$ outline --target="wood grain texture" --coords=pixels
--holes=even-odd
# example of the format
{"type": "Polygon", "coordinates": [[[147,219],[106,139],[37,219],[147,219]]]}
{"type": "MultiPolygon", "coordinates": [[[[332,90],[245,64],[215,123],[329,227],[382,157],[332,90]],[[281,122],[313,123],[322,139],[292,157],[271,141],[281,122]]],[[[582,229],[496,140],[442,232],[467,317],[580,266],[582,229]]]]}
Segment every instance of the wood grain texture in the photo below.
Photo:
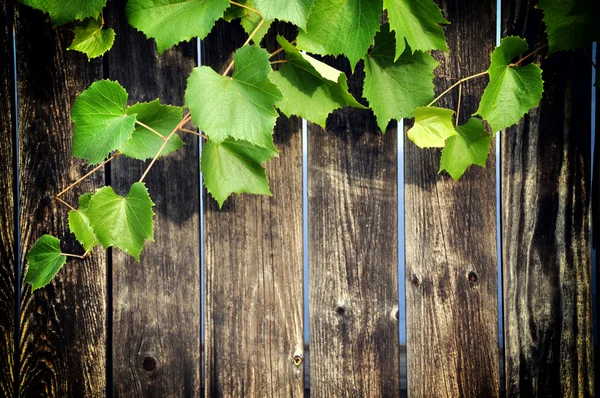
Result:
{"type": "MultiPolygon", "coordinates": [[[[500,395],[498,341],[495,179],[495,160],[493,147],[485,167],[471,166],[457,183],[446,173],[437,174],[441,151],[436,149],[422,150],[405,138],[405,211],[408,389],[409,397],[496,397],[500,395]]],[[[435,76],[465,77],[486,70],[489,65],[489,58],[495,43],[495,1],[478,2],[442,1],[438,3],[444,15],[451,23],[445,29],[450,52],[435,54],[440,63],[435,76]]],[[[463,97],[460,122],[464,123],[475,110],[487,81],[485,77],[478,80],[472,80],[463,86],[463,97]]],[[[458,94],[457,89],[436,105],[456,110],[458,94]]],[[[455,80],[437,78],[436,94],[450,86],[455,80]]]]}
{"type": "MultiPolygon", "coordinates": [[[[275,145],[280,150],[279,157],[267,162],[267,172],[273,196],[236,195],[228,199],[221,210],[213,199],[205,192],[205,208],[206,342],[206,397],[234,396],[265,397],[303,397],[303,367],[301,362],[293,363],[296,356],[301,360],[303,356],[302,243],[302,154],[300,120],[280,117],[274,133],[275,145]]],[[[236,25],[219,23],[203,43],[203,63],[222,73],[234,51],[242,45],[247,35],[236,25]]],[[[271,52],[276,48],[275,33],[288,35],[289,29],[274,25],[264,44],[271,52]]]]}
{"type": "MultiPolygon", "coordinates": [[[[62,240],[62,251],[83,254],[83,250],[68,231],[66,207],[53,199],[56,194],[88,170],[87,163],[71,158],[72,123],[70,117],[70,109],[77,95],[102,76],[102,61],[96,60],[88,63],[87,56],[66,50],[73,35],[65,28],[52,28],[50,22],[42,13],[23,6],[17,6],[16,22],[19,135],[21,265],[24,276],[26,264],[25,256],[36,240],[45,233],[50,233],[62,240]]],[[[50,285],[31,294],[29,285],[22,285],[20,340],[21,358],[19,395],[23,397],[104,397],[106,386],[106,268],[105,253],[97,247],[92,256],[84,260],[69,260],[50,285]]],[[[64,198],[75,205],[79,194],[92,191],[104,183],[101,171],[77,187],[74,192],[64,198]]]]}
{"type": "Polygon", "coordinates": [[[17,222],[15,208],[17,201],[15,197],[16,178],[15,147],[15,136],[16,120],[14,116],[15,108],[14,99],[13,66],[14,60],[12,36],[13,18],[13,3],[4,1],[0,6],[0,84],[2,88],[0,92],[0,131],[2,135],[0,139],[0,186],[4,189],[0,199],[0,375],[0,397],[13,397],[16,377],[15,370],[16,349],[15,338],[17,319],[18,284],[17,277],[18,262],[16,226],[17,222]]]}
{"type": "MultiPolygon", "coordinates": [[[[592,332],[590,233],[590,120],[591,74],[589,59],[581,52],[571,53],[557,53],[543,62],[544,95],[539,107],[531,111],[522,122],[502,133],[502,206],[506,371],[507,397],[543,396],[548,397],[594,397],[594,378],[592,332]]],[[[539,47],[544,35],[540,12],[533,9],[534,1],[507,1],[504,5],[503,35],[517,34],[526,38],[532,48],[539,47]]]]}
{"type": "MultiPolygon", "coordinates": [[[[336,112],[328,118],[326,131],[315,125],[309,125],[308,159],[309,163],[309,298],[311,365],[311,393],[318,397],[384,397],[399,396],[398,278],[397,267],[397,175],[396,127],[393,122],[385,135],[377,127],[374,115],[368,111],[347,108],[336,112]]],[[[360,99],[364,75],[361,62],[349,82],[351,93],[360,99]]],[[[350,69],[347,61],[337,61],[334,66],[349,73],[350,69]]]]}
{"type": "MultiPolygon", "coordinates": [[[[182,137],[187,144],[177,152],[158,160],[145,181],[155,205],[154,243],[147,241],[139,263],[119,249],[112,250],[113,315],[112,362],[113,392],[115,397],[198,397],[201,389],[200,354],[200,269],[199,204],[199,165],[197,137],[188,134],[182,137]]],[[[197,61],[196,41],[185,43],[158,56],[154,40],[149,40],[128,25],[125,16],[125,1],[111,1],[104,18],[115,30],[118,38],[108,57],[108,78],[118,80],[129,93],[128,104],[160,98],[163,104],[183,105],[183,96],[187,78],[197,61]]],[[[111,165],[111,182],[116,191],[124,195],[139,178],[149,162],[120,158],[111,165]]]]}

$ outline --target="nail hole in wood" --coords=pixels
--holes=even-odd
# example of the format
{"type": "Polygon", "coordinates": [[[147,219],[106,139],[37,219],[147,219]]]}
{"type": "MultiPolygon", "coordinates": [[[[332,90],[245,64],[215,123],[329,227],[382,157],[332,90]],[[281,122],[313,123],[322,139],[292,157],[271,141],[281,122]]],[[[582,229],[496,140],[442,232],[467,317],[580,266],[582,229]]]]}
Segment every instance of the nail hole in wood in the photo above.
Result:
{"type": "Polygon", "coordinates": [[[346,309],[342,306],[338,306],[336,309],[336,313],[340,315],[344,315],[346,311],[346,309]]]}
{"type": "Polygon", "coordinates": [[[143,359],[142,368],[143,366],[144,371],[149,373],[154,371],[156,369],[157,363],[155,359],[151,357],[147,357],[143,359]]]}
{"type": "Polygon", "coordinates": [[[411,278],[411,283],[414,287],[418,287],[420,286],[420,282],[416,275],[413,275],[412,280],[411,278]]]}
{"type": "Polygon", "coordinates": [[[472,271],[468,273],[467,278],[470,286],[473,287],[478,281],[478,275],[474,272],[472,271]]]}
{"type": "Polygon", "coordinates": [[[297,355],[293,357],[293,362],[295,366],[300,366],[302,364],[303,360],[303,358],[301,356],[297,355]]]}

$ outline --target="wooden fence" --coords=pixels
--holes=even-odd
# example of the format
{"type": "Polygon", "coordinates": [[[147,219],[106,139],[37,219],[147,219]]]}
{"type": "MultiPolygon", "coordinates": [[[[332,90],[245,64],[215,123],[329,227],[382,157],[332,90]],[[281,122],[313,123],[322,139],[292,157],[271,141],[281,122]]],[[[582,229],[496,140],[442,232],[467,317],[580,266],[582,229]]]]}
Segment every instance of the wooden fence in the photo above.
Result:
{"type": "MultiPolygon", "coordinates": [[[[200,47],[194,40],[157,56],[155,45],[125,23],[124,1],[110,0],[104,20],[117,32],[115,47],[102,59],[91,61],[67,49],[71,35],[65,28],[54,29],[42,14],[8,0],[1,5],[0,178],[0,396],[101,397],[173,397],[218,396],[297,397],[305,394],[305,372],[310,374],[310,394],[319,397],[395,397],[406,393],[411,397],[559,397],[590,397],[594,395],[590,242],[591,66],[583,52],[557,54],[544,63],[545,93],[541,105],[501,136],[499,167],[492,151],[486,168],[472,167],[458,183],[438,171],[439,150],[422,150],[404,140],[405,276],[406,308],[398,308],[397,139],[404,137],[392,123],[384,136],[378,130],[371,112],[345,108],[329,118],[326,131],[308,124],[308,210],[310,367],[305,359],[303,309],[302,120],[280,119],[274,136],[281,155],[267,166],[274,197],[241,196],[228,200],[221,211],[199,186],[199,142],[186,136],[186,148],[160,161],[147,179],[156,210],[155,243],[147,245],[139,264],[118,250],[96,253],[85,261],[68,263],[51,285],[34,293],[23,282],[26,252],[43,233],[52,233],[73,246],[65,210],[52,196],[87,170],[86,164],[71,157],[70,109],[76,96],[98,78],[116,79],[130,92],[130,103],[161,98],[164,102],[182,105],[186,78],[198,60],[220,70],[246,36],[240,28],[219,23],[200,47]],[[497,253],[502,252],[504,344],[499,347],[497,253]],[[407,348],[399,344],[399,314],[406,312],[407,348]],[[205,292],[205,339],[201,338],[201,283],[205,292]],[[407,361],[407,388],[400,380],[401,355],[407,361]],[[501,211],[501,246],[497,245],[496,210],[501,211]],[[501,176],[501,206],[496,208],[496,176],[501,176]],[[204,202],[204,226],[200,225],[201,194],[204,202]]],[[[445,28],[451,53],[438,53],[439,75],[463,77],[486,69],[496,40],[496,1],[439,1],[441,9],[452,24],[445,28]]],[[[525,36],[533,48],[543,41],[543,25],[532,1],[504,0],[500,34],[525,36]]],[[[142,162],[120,159],[77,188],[79,194],[108,183],[122,193],[145,168],[142,162]]],[[[465,82],[462,118],[474,112],[486,81],[465,82]]],[[[360,99],[362,68],[350,82],[351,92],[360,99]]],[[[272,31],[263,42],[272,50],[276,44],[272,31]]],[[[442,105],[455,108],[457,98],[449,95],[442,105]]],[[[436,78],[437,87],[442,90],[452,81],[436,78]]],[[[336,61],[335,66],[348,70],[348,63],[336,61]]]]}

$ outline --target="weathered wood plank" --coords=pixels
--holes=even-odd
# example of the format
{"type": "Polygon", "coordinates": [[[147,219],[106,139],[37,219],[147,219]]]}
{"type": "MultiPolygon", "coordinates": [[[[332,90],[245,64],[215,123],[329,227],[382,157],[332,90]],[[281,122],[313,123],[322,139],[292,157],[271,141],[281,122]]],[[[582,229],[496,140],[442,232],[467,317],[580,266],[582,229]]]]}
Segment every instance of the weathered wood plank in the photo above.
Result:
{"type": "MultiPolygon", "coordinates": [[[[183,138],[187,145],[175,153],[158,160],[145,181],[155,205],[154,243],[147,242],[139,263],[118,248],[112,251],[113,315],[112,371],[114,395],[120,397],[195,397],[200,395],[201,384],[200,359],[200,295],[199,174],[198,142],[195,136],[184,134],[183,138]]],[[[154,41],[147,39],[128,25],[125,16],[125,1],[111,1],[104,19],[118,33],[115,45],[108,56],[108,77],[121,83],[129,93],[129,105],[158,98],[165,104],[183,105],[183,95],[188,75],[196,64],[197,54],[195,41],[183,44],[159,56],[154,41]]],[[[125,194],[133,183],[139,180],[148,163],[121,158],[111,164],[111,183],[119,193],[125,194]]]]}
{"type": "MultiPolygon", "coordinates": [[[[53,28],[43,13],[18,5],[16,21],[19,134],[20,197],[21,201],[21,266],[24,272],[26,264],[25,256],[36,240],[46,232],[61,238],[63,251],[83,254],[82,250],[68,230],[67,208],[52,198],[63,188],[85,173],[88,168],[86,163],[71,157],[72,124],[70,117],[70,109],[77,95],[94,81],[102,77],[102,60],[89,62],[84,55],[66,50],[73,35],[65,28],[53,28]]],[[[50,285],[32,294],[28,285],[22,285],[20,347],[21,351],[20,396],[71,397],[98,397],[106,394],[106,270],[105,253],[97,247],[92,256],[83,261],[69,261],[50,285]]],[[[77,187],[74,194],[67,194],[65,199],[75,205],[78,194],[92,191],[104,182],[101,171],[77,187]]]]}
{"type": "Polygon", "coordinates": [[[17,256],[16,216],[15,207],[17,201],[14,196],[16,184],[15,153],[15,135],[16,121],[14,117],[14,80],[13,66],[14,58],[12,36],[14,3],[4,1],[0,6],[0,18],[2,28],[0,32],[0,84],[2,88],[0,92],[0,131],[2,135],[0,142],[0,185],[3,189],[3,193],[0,197],[0,375],[0,396],[7,397],[13,397],[16,376],[15,371],[16,350],[15,338],[17,319],[18,284],[17,279],[17,271],[18,267],[17,256]]]}
{"type": "MultiPolygon", "coordinates": [[[[391,126],[384,136],[378,129],[373,115],[367,111],[347,108],[336,112],[329,117],[326,131],[315,125],[309,125],[308,159],[309,163],[309,294],[311,365],[311,394],[321,397],[337,396],[368,397],[399,396],[399,368],[397,253],[397,173],[396,128],[391,126]]],[[[350,89],[355,98],[360,98],[364,74],[360,63],[350,83],[350,89]]],[[[336,67],[349,72],[349,63],[337,61],[336,67]]]]}
{"type": "MultiPolygon", "coordinates": [[[[421,150],[406,138],[405,163],[405,205],[407,328],[408,396],[467,397],[496,397],[500,394],[498,341],[495,178],[495,156],[492,148],[485,168],[471,167],[459,181],[455,182],[446,173],[438,174],[440,151],[435,149],[421,150]]],[[[489,57],[495,43],[495,1],[478,2],[439,1],[443,14],[452,23],[445,28],[450,52],[436,54],[441,66],[435,71],[438,76],[464,77],[486,70],[489,65],[489,57]]],[[[484,78],[464,84],[460,120],[463,124],[475,110],[486,83],[484,78]]],[[[441,100],[437,105],[456,110],[458,95],[457,90],[441,100]]],[[[436,79],[437,94],[454,82],[448,79],[436,79]]]]}
{"type": "MultiPolygon", "coordinates": [[[[589,59],[581,52],[556,54],[543,62],[544,95],[539,107],[530,112],[522,122],[502,133],[502,206],[506,371],[507,397],[543,396],[548,397],[594,397],[594,378],[592,332],[590,233],[590,119],[591,75],[589,59]]],[[[505,1],[503,8],[503,36],[516,34],[526,38],[533,49],[539,47],[544,39],[542,13],[533,9],[534,1],[505,1]]]]}
{"type": "MultiPolygon", "coordinates": [[[[280,150],[279,157],[270,161],[266,167],[273,197],[243,195],[228,199],[221,210],[213,199],[205,193],[205,209],[206,341],[206,396],[303,397],[303,368],[301,361],[303,354],[302,269],[302,162],[300,120],[281,117],[275,129],[275,144],[280,150]]],[[[241,46],[246,36],[238,26],[219,23],[203,44],[202,62],[222,72],[233,52],[241,46]]],[[[273,26],[265,43],[271,51],[275,49],[274,32],[287,33],[273,26]]]]}

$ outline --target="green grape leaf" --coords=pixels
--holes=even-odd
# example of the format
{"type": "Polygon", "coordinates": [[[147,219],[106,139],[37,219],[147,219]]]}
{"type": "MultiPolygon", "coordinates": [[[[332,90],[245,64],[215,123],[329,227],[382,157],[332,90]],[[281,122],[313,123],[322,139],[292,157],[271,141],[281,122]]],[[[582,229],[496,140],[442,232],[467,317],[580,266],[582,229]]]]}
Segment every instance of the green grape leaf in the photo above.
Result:
{"type": "Polygon", "coordinates": [[[390,120],[394,119],[398,120],[407,117],[411,117],[415,108],[426,105],[433,99],[434,90],[433,79],[433,72],[438,64],[430,54],[418,51],[413,54],[408,48],[395,62],[395,42],[394,33],[390,31],[389,24],[384,24],[375,38],[375,45],[372,50],[365,58],[365,74],[364,94],[376,116],[379,127],[384,133],[390,120]]]}
{"type": "Polygon", "coordinates": [[[115,34],[113,28],[103,29],[102,17],[97,18],[89,18],[83,21],[73,29],[75,35],[72,43],[67,49],[81,52],[87,55],[88,61],[94,58],[101,56],[111,48],[114,42],[115,34]]]}
{"type": "Polygon", "coordinates": [[[600,3],[596,0],[540,0],[535,7],[542,10],[544,14],[543,21],[546,26],[550,54],[558,51],[584,48],[589,45],[594,41],[600,41],[600,29],[599,25],[600,17],[600,3]]]}
{"type": "Polygon", "coordinates": [[[154,204],[150,198],[145,183],[137,182],[132,185],[127,196],[123,197],[115,193],[110,186],[99,189],[91,198],[87,212],[91,225],[100,243],[106,248],[113,246],[120,248],[131,255],[139,261],[145,240],[153,241],[153,213],[152,208],[154,204]]]}
{"type": "MultiPolygon", "coordinates": [[[[262,18],[257,13],[234,4],[232,4],[225,12],[224,18],[228,23],[232,20],[240,18],[243,29],[250,35],[258,26],[262,18]]],[[[252,40],[256,44],[260,43],[269,29],[273,21],[272,19],[265,19],[264,22],[254,35],[252,40]]],[[[256,10],[256,7],[253,0],[238,0],[237,3],[245,5],[256,10]]]]}
{"type": "Polygon", "coordinates": [[[501,44],[493,52],[491,58],[491,64],[488,70],[490,81],[484,92],[477,111],[474,115],[479,115],[488,122],[495,133],[516,123],[532,108],[538,105],[543,93],[543,82],[540,68],[533,64],[520,67],[511,64],[511,60],[518,55],[526,51],[528,47],[526,41],[522,38],[511,36],[502,39],[501,44]]]}
{"type": "Polygon", "coordinates": [[[229,138],[219,143],[215,143],[209,139],[203,146],[201,160],[201,170],[207,190],[215,199],[221,208],[227,198],[233,193],[239,194],[243,193],[271,195],[265,169],[262,164],[277,154],[274,151],[256,146],[246,141],[229,138]]]}
{"type": "Polygon", "coordinates": [[[238,140],[244,140],[258,146],[272,150],[276,150],[273,144],[272,132],[278,115],[274,105],[283,98],[279,89],[269,80],[268,76],[272,71],[269,61],[269,55],[265,50],[255,46],[247,46],[239,49],[234,56],[235,70],[232,77],[218,75],[212,68],[205,66],[195,68],[189,77],[185,94],[185,101],[191,113],[194,123],[216,144],[220,143],[230,136],[238,140]]]}
{"type": "MultiPolygon", "coordinates": [[[[164,137],[167,137],[182,119],[183,108],[174,106],[160,104],[159,99],[149,102],[135,104],[127,109],[127,114],[136,116],[136,124],[131,137],[120,150],[126,156],[137,159],[144,160],[155,157],[164,142],[158,135],[144,126],[150,127],[164,137]]],[[[160,156],[164,156],[182,147],[185,144],[176,133],[169,141],[162,151],[160,156]]]]}
{"type": "Polygon", "coordinates": [[[49,14],[54,25],[62,25],[77,20],[83,20],[90,17],[97,17],[105,6],[108,0],[24,0],[20,0],[20,2],[33,8],[49,14]]]}
{"type": "Polygon", "coordinates": [[[422,148],[437,147],[444,147],[446,140],[450,137],[458,134],[453,124],[453,120],[454,110],[434,107],[419,107],[414,110],[415,122],[412,128],[408,130],[407,135],[416,145],[422,148]]]}
{"type": "Polygon", "coordinates": [[[66,256],[61,253],[60,240],[50,235],[42,235],[36,242],[27,255],[28,267],[24,282],[32,285],[32,291],[46,286],[54,277],[66,262],[66,256]]]}
{"type": "Polygon", "coordinates": [[[373,42],[373,38],[379,28],[382,9],[382,0],[315,0],[314,5],[309,17],[305,30],[300,32],[297,39],[297,48],[313,53],[324,55],[337,55],[344,54],[350,61],[352,72],[357,63],[366,53],[373,42]]]}
{"type": "Polygon", "coordinates": [[[90,199],[94,195],[88,193],[81,196],[80,195],[78,209],[69,211],[68,215],[69,227],[71,231],[82,245],[86,252],[90,251],[95,246],[100,243],[99,242],[91,226],[87,213],[90,199]]]}
{"type": "Polygon", "coordinates": [[[396,34],[396,47],[395,60],[404,53],[407,44],[413,51],[422,51],[439,50],[448,51],[445,35],[440,25],[449,23],[442,15],[441,11],[437,5],[431,0],[383,0],[383,6],[388,12],[389,21],[391,28],[396,34]]]}
{"type": "Polygon", "coordinates": [[[279,0],[253,0],[256,7],[262,14],[265,19],[273,20],[276,19],[293,23],[301,29],[305,30],[310,11],[315,1],[316,0],[287,0],[283,1],[279,0]]]}
{"type": "Polygon", "coordinates": [[[473,164],[485,167],[492,140],[492,136],[488,134],[480,120],[472,117],[467,123],[456,128],[458,134],[450,137],[446,141],[445,146],[442,153],[439,171],[446,170],[454,180],[458,180],[469,166],[473,164]]]}
{"type": "Polygon", "coordinates": [[[344,73],[325,64],[305,54],[301,53],[280,35],[277,40],[286,53],[287,61],[280,70],[273,73],[271,79],[283,93],[284,99],[276,104],[281,111],[288,116],[297,115],[325,127],[327,116],[336,109],[346,106],[352,106],[360,108],[365,108],[348,93],[347,79],[344,73]]]}
{"type": "Polygon", "coordinates": [[[212,29],[216,21],[222,17],[230,4],[228,0],[129,0],[126,7],[126,12],[129,23],[148,37],[156,40],[159,54],[182,41],[188,41],[195,37],[204,39],[212,29]]]}
{"type": "Polygon", "coordinates": [[[122,147],[130,138],[133,132],[136,119],[135,115],[127,115],[126,104],[128,95],[124,88],[117,82],[105,80],[95,82],[78,96],[72,108],[71,116],[75,125],[73,137],[73,146],[72,153],[74,157],[86,159],[91,164],[99,163],[107,157],[110,152],[122,147]]]}

